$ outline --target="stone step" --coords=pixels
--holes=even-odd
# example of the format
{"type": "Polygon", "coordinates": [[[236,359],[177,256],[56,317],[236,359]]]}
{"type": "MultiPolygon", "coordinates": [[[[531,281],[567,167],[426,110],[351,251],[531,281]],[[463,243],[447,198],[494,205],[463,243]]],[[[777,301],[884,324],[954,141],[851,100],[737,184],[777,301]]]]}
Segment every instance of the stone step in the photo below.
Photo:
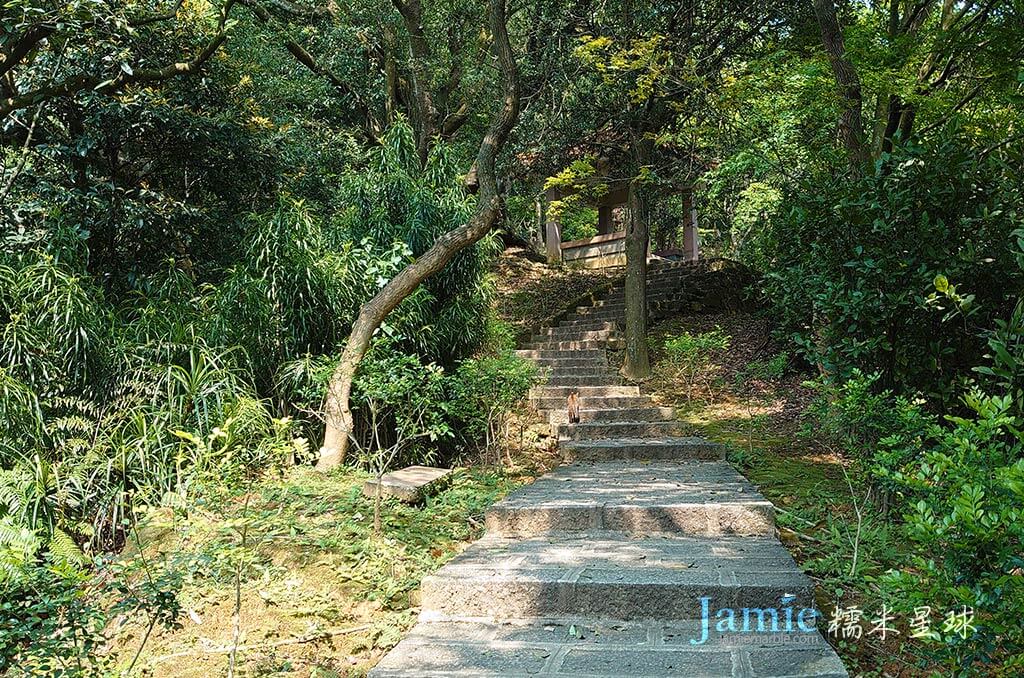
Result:
{"type": "Polygon", "coordinates": [[[574,616],[497,622],[479,620],[422,622],[369,673],[370,678],[421,678],[425,676],[451,678],[524,678],[535,676],[574,676],[594,678],[706,677],[761,676],[816,678],[845,678],[847,672],[833,650],[805,616],[804,630],[794,621],[789,632],[718,634],[711,623],[706,643],[690,643],[704,639],[703,624],[699,618],[667,621],[625,621],[574,616]]]}
{"type": "MultiPolygon", "coordinates": [[[[596,308],[614,304],[625,304],[625,290],[618,290],[607,295],[600,299],[593,302],[589,305],[596,308]]],[[[647,301],[649,302],[674,298],[678,294],[678,290],[674,288],[666,288],[652,289],[649,287],[647,291],[647,301]]]]}
{"type": "Polygon", "coordinates": [[[610,338],[618,331],[614,323],[603,322],[593,328],[585,328],[557,326],[544,328],[531,337],[531,341],[561,340],[566,338],[580,340],[598,340],[610,338]]]}
{"type": "Polygon", "coordinates": [[[613,321],[621,324],[624,320],[624,308],[616,308],[618,309],[597,310],[593,309],[587,310],[582,310],[570,315],[567,319],[572,322],[583,320],[597,320],[603,322],[613,321]]]}
{"type": "Polygon", "coordinates": [[[753,607],[802,607],[812,605],[811,582],[797,567],[790,555],[775,538],[719,536],[633,539],[617,533],[585,532],[517,540],[485,535],[433,575],[425,576],[420,587],[424,619],[475,617],[506,619],[559,616],[601,617],[628,620],[651,619],[685,619],[701,616],[702,598],[709,598],[711,609],[753,607]]]}
{"type": "MultiPolygon", "coordinates": [[[[649,407],[629,408],[593,409],[581,409],[580,414],[580,421],[585,422],[641,421],[675,420],[675,408],[651,406],[649,407]]],[[[561,424],[568,423],[567,413],[563,410],[552,412],[549,418],[549,424],[561,424]]]]}
{"type": "Polygon", "coordinates": [[[606,363],[606,351],[602,349],[558,350],[517,349],[514,353],[519,357],[534,360],[560,359],[581,360],[588,359],[592,361],[601,361],[606,363]]]}
{"type": "Polygon", "coordinates": [[[626,385],[612,385],[610,386],[583,386],[579,387],[567,386],[537,386],[530,389],[529,394],[530,399],[557,397],[566,398],[574,391],[578,392],[581,403],[596,397],[640,397],[640,390],[638,386],[626,385]]]}
{"type": "MultiPolygon", "coordinates": [[[[653,304],[666,302],[675,300],[679,293],[677,290],[653,290],[648,289],[647,300],[648,304],[653,304]]],[[[594,303],[592,307],[597,309],[613,306],[625,306],[625,294],[614,294],[594,303]]]]}
{"type": "MultiPolygon", "coordinates": [[[[638,408],[650,406],[652,402],[649,396],[643,395],[639,396],[597,396],[581,398],[581,408],[596,409],[629,408],[638,408]]],[[[566,396],[548,396],[550,397],[531,398],[531,404],[542,413],[557,411],[566,412],[566,396]]]]}
{"type": "Polygon", "coordinates": [[[692,426],[676,421],[628,421],[606,422],[582,422],[577,424],[561,424],[558,428],[558,435],[561,440],[599,440],[607,438],[635,438],[685,436],[693,432],[692,426]]]}
{"type": "Polygon", "coordinates": [[[539,344],[543,344],[549,342],[560,342],[564,341],[583,342],[600,342],[603,344],[607,342],[615,343],[619,338],[619,330],[575,331],[567,330],[558,334],[541,334],[531,336],[528,346],[522,348],[534,348],[539,344]]]}
{"type": "Polygon", "coordinates": [[[580,375],[590,376],[599,374],[604,375],[614,375],[618,374],[606,364],[596,365],[597,364],[568,365],[556,363],[543,366],[539,368],[541,372],[552,376],[561,375],[565,376],[580,375]]]}
{"type": "Polygon", "coordinates": [[[644,460],[648,461],[663,460],[719,460],[724,459],[724,447],[701,438],[691,437],[666,437],[662,438],[634,438],[608,439],[593,441],[561,441],[560,449],[566,459],[579,461],[644,460]]]}
{"type": "Polygon", "coordinates": [[[570,318],[570,315],[558,322],[554,329],[563,330],[587,330],[614,329],[621,326],[616,319],[607,319],[587,317],[585,318],[570,318]]]}
{"type": "Polygon", "coordinates": [[[548,375],[544,380],[544,385],[549,386],[586,386],[609,385],[617,385],[621,384],[621,377],[614,373],[605,371],[600,373],[590,374],[567,374],[563,372],[548,375]]]}
{"type": "Polygon", "coordinates": [[[541,369],[556,371],[557,370],[580,368],[590,370],[606,370],[609,368],[606,356],[602,356],[599,358],[534,358],[532,360],[541,369]]]}
{"type": "Polygon", "coordinates": [[[551,533],[608,530],[634,537],[683,534],[695,536],[736,535],[774,536],[774,507],[727,463],[691,461],[637,464],[628,462],[578,463],[561,467],[511,494],[488,510],[485,521],[488,534],[507,537],[534,537],[551,533]]]}
{"type": "Polygon", "coordinates": [[[547,340],[529,344],[524,347],[525,350],[558,351],[592,350],[596,349],[601,350],[619,347],[623,343],[623,339],[605,339],[601,340],[565,340],[557,341],[547,340]]]}

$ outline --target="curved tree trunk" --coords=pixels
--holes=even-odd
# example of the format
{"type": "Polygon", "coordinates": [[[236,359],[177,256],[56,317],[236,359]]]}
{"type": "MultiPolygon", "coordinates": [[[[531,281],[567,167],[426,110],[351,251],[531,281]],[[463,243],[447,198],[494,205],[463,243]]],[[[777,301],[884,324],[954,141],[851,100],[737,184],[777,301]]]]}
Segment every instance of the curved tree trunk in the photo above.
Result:
{"type": "Polygon", "coordinates": [[[325,401],[325,435],[317,468],[325,471],[344,462],[353,425],[350,400],[353,378],[376,330],[391,311],[399,305],[425,279],[441,270],[460,251],[478,241],[489,232],[499,218],[502,204],[495,173],[496,158],[518,118],[519,112],[518,72],[507,33],[504,0],[489,0],[489,19],[503,84],[504,102],[480,145],[475,164],[479,186],[478,202],[475,213],[467,223],[441,236],[430,249],[395,276],[369,301],[363,305],[353,326],[345,349],[328,385],[325,401]]]}

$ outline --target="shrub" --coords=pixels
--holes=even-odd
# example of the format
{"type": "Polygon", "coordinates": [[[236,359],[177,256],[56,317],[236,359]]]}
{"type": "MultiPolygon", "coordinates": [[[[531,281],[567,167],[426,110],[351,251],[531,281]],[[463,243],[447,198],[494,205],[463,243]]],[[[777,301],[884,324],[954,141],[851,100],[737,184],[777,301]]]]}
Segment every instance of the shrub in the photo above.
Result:
{"type": "Polygon", "coordinates": [[[848,378],[840,383],[824,381],[809,382],[819,392],[805,414],[807,425],[803,434],[813,436],[852,454],[860,461],[869,464],[873,460],[882,440],[890,440],[884,447],[889,450],[899,446],[910,447],[935,420],[921,409],[923,401],[895,395],[891,390],[878,388],[880,373],[865,374],[855,368],[848,378]]]}
{"type": "Polygon", "coordinates": [[[0,630],[0,674],[11,676],[49,675],[87,678],[100,674],[100,658],[97,651],[106,643],[103,631],[108,621],[106,613],[93,599],[83,594],[83,587],[88,583],[88,576],[83,571],[34,560],[20,566],[17,578],[0,579],[0,616],[3,620],[0,630]]]}
{"type": "Polygon", "coordinates": [[[1024,437],[1020,434],[1022,421],[1013,414],[1014,406],[1010,396],[992,397],[976,391],[963,398],[974,417],[949,417],[949,427],[932,426],[926,449],[889,476],[913,497],[907,516],[907,535],[918,548],[910,567],[889,574],[882,582],[905,611],[926,606],[941,613],[966,608],[973,611],[973,628],[936,627],[932,642],[934,653],[955,675],[969,675],[977,665],[1001,665],[1009,672],[1024,665],[1024,627],[1019,623],[1024,614],[1024,557],[1021,550],[1024,539],[1024,437]]]}
{"type": "Polygon", "coordinates": [[[976,364],[983,350],[976,327],[987,327],[1008,312],[1005,290],[1019,290],[1024,282],[1024,272],[1016,267],[1008,244],[1018,225],[1022,186],[1013,169],[994,159],[981,160],[967,148],[946,141],[927,148],[903,147],[861,180],[816,175],[806,185],[790,188],[784,203],[791,206],[785,217],[767,224],[759,236],[766,273],[762,289],[780,320],[782,333],[788,335],[804,357],[830,377],[841,381],[858,369],[866,373],[878,372],[878,386],[899,393],[921,393],[942,403],[955,404],[960,380],[976,364]],[[975,313],[968,322],[947,322],[949,312],[931,297],[937,275],[974,293],[975,313]]]}
{"type": "Polygon", "coordinates": [[[683,381],[689,399],[699,377],[705,375],[705,386],[711,394],[710,377],[706,372],[715,356],[728,348],[731,338],[718,327],[708,332],[696,334],[686,332],[678,335],[666,337],[663,343],[665,378],[673,382],[683,381]]]}
{"type": "Polygon", "coordinates": [[[494,356],[485,356],[463,361],[450,378],[449,390],[452,401],[452,413],[459,424],[455,427],[468,443],[481,446],[484,451],[490,450],[495,443],[501,440],[506,432],[507,416],[517,403],[521,402],[536,379],[536,369],[534,363],[521,359],[508,351],[494,356]]]}

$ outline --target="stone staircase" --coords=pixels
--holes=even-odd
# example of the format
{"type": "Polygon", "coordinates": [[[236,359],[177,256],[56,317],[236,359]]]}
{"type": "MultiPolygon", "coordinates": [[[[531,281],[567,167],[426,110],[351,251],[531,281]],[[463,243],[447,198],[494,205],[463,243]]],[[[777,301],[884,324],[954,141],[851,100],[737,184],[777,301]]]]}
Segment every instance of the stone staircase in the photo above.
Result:
{"type": "MultiPolygon", "coordinates": [[[[530,392],[531,402],[558,430],[559,450],[566,464],[507,497],[487,511],[485,536],[423,582],[420,623],[369,674],[375,678],[419,676],[572,676],[576,677],[729,676],[847,676],[843,664],[815,627],[811,584],[775,536],[774,507],[724,460],[722,446],[686,435],[670,408],[661,407],[635,386],[623,385],[607,361],[606,348],[618,344],[623,306],[621,284],[603,300],[581,308],[554,327],[544,328],[519,354],[546,368],[547,381],[530,392]],[[574,388],[580,395],[581,423],[567,423],[566,398],[574,388]]],[[[649,298],[665,304],[678,303],[680,266],[666,266],[650,271],[649,298]]]]}

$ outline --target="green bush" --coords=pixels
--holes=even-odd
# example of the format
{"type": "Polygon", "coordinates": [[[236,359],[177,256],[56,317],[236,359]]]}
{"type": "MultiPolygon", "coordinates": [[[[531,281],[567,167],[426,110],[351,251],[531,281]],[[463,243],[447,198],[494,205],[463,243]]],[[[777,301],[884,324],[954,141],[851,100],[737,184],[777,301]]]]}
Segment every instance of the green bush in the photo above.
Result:
{"type": "MultiPolygon", "coordinates": [[[[694,334],[687,332],[665,338],[662,345],[664,353],[663,376],[671,382],[683,382],[687,390],[688,397],[698,378],[702,375],[706,376],[707,369],[715,356],[727,350],[732,339],[717,327],[709,332],[694,334]]],[[[710,378],[705,385],[710,392],[710,378]]]]}
{"type": "Polygon", "coordinates": [[[899,446],[910,447],[920,442],[923,432],[934,423],[934,418],[921,410],[922,401],[896,395],[890,390],[880,390],[877,385],[881,377],[878,373],[865,374],[855,368],[848,378],[840,383],[820,381],[809,383],[818,393],[805,414],[805,435],[824,441],[855,456],[859,461],[870,464],[880,449],[881,441],[888,439],[889,443],[881,448],[893,449],[899,446]]]}
{"type": "Polygon", "coordinates": [[[97,601],[83,594],[83,588],[89,581],[85,572],[45,563],[29,562],[20,567],[17,578],[0,579],[0,673],[6,676],[65,676],[72,678],[101,675],[98,650],[105,644],[104,629],[110,619],[97,601]]]}
{"type": "Polygon", "coordinates": [[[534,363],[517,357],[509,351],[492,356],[484,356],[463,361],[451,376],[449,386],[452,402],[452,412],[457,422],[456,429],[467,443],[488,450],[500,439],[505,430],[508,415],[516,405],[524,399],[536,378],[536,367],[534,363]]]}
{"type": "Polygon", "coordinates": [[[596,236],[598,232],[599,213],[597,208],[587,205],[571,205],[561,213],[561,240],[566,242],[590,238],[596,236]]]}
{"type": "Polygon", "coordinates": [[[878,386],[899,393],[919,393],[954,407],[961,380],[979,360],[984,348],[977,331],[1009,313],[1005,291],[1022,289],[1024,273],[1015,266],[1011,235],[1020,225],[1019,205],[1024,201],[1019,173],[995,159],[982,159],[963,145],[945,141],[928,147],[906,147],[880,162],[875,172],[855,181],[845,176],[817,175],[800,187],[790,187],[784,203],[790,207],[784,218],[768,222],[759,237],[766,273],[761,289],[776,312],[782,330],[807,360],[833,379],[842,380],[858,369],[865,373],[879,372],[878,386]],[[950,318],[950,300],[936,298],[934,282],[939,274],[974,296],[971,320],[950,318]]]}
{"type": "Polygon", "coordinates": [[[886,475],[912,498],[907,515],[907,536],[916,545],[916,554],[909,566],[882,579],[884,588],[905,611],[927,606],[941,614],[966,607],[974,612],[973,628],[937,627],[930,644],[936,657],[955,675],[972,675],[978,666],[1003,666],[1009,675],[1024,665],[1024,573],[1024,437],[1021,433],[1023,421],[1015,415],[1011,396],[989,397],[976,391],[963,398],[973,417],[949,417],[949,426],[932,426],[925,449],[908,452],[909,461],[897,470],[886,470],[886,475]]]}

